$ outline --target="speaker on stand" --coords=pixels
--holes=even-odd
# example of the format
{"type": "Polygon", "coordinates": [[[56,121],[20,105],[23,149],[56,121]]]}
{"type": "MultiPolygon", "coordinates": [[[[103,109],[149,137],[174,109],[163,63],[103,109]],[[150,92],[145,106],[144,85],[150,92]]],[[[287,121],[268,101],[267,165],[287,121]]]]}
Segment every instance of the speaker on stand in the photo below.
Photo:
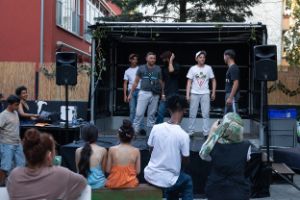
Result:
{"type": "Polygon", "coordinates": [[[69,118],[68,114],[69,109],[68,90],[68,86],[70,85],[75,86],[77,83],[77,54],[73,52],[57,52],[56,55],[56,84],[59,85],[64,85],[65,87],[65,98],[66,118],[66,128],[70,127],[69,126],[69,118]]]}

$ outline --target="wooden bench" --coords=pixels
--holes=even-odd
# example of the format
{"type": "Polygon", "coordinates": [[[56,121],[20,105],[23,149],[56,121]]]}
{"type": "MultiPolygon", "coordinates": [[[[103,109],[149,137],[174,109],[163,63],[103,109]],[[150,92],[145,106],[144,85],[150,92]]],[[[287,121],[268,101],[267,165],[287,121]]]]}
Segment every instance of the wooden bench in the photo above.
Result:
{"type": "Polygon", "coordinates": [[[92,200],[162,200],[162,190],[153,186],[151,186],[147,184],[140,184],[139,186],[135,188],[123,189],[109,189],[105,188],[94,190],[92,190],[92,200]]]}
{"type": "Polygon", "coordinates": [[[284,163],[272,163],[272,167],[275,172],[280,174],[286,177],[292,182],[293,182],[293,178],[295,174],[295,172],[291,169],[284,163]]]}

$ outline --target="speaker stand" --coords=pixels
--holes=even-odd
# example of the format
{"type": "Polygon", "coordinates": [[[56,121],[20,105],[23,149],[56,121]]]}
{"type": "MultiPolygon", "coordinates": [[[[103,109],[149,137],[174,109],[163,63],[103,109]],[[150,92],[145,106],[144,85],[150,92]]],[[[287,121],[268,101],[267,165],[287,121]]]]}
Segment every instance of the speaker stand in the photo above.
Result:
{"type": "Polygon", "coordinates": [[[69,112],[68,114],[69,109],[69,105],[68,92],[68,84],[65,84],[65,104],[66,112],[65,110],[66,114],[66,119],[65,128],[68,129],[69,127],[69,115],[68,117],[69,112]]]}

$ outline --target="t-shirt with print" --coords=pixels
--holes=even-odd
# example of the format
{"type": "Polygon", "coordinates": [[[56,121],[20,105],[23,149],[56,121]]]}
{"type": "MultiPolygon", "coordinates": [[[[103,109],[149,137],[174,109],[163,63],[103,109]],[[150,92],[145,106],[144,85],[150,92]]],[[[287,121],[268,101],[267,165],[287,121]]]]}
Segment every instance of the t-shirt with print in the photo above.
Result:
{"type": "MultiPolygon", "coordinates": [[[[240,72],[239,67],[235,64],[234,64],[230,66],[227,71],[226,74],[225,89],[226,93],[231,93],[231,92],[233,85],[234,80],[239,80],[240,78],[240,72]]],[[[239,87],[236,93],[237,96],[239,93],[239,87]]]]}
{"type": "Polygon", "coordinates": [[[192,80],[191,91],[192,94],[208,94],[210,93],[209,86],[209,80],[214,78],[215,77],[212,69],[211,66],[207,65],[202,66],[204,67],[200,67],[197,65],[193,65],[189,70],[186,77],[192,80]]]}
{"type": "Polygon", "coordinates": [[[169,72],[168,65],[168,64],[163,67],[162,70],[162,79],[164,82],[165,83],[164,88],[164,92],[166,96],[169,96],[173,94],[177,94],[178,93],[179,85],[178,87],[179,77],[179,72],[180,68],[179,64],[175,63],[173,64],[174,70],[173,72],[169,72]]]}
{"type": "Polygon", "coordinates": [[[161,89],[159,81],[160,81],[162,76],[161,73],[161,69],[159,66],[155,65],[154,66],[150,68],[146,65],[141,65],[137,71],[137,74],[135,74],[141,78],[141,85],[140,89],[146,91],[151,91],[157,94],[159,94],[161,89]]]}
{"type": "Polygon", "coordinates": [[[16,111],[12,112],[8,111],[9,110],[4,110],[0,115],[0,143],[7,144],[16,144],[20,143],[19,128],[20,124],[18,114],[16,111]]]}
{"type": "Polygon", "coordinates": [[[154,126],[150,134],[148,141],[148,145],[153,148],[150,159],[148,164],[144,170],[144,176],[147,181],[152,184],[159,187],[167,188],[173,186],[176,182],[179,176],[181,168],[181,164],[182,156],[188,157],[190,153],[189,145],[190,141],[188,134],[178,125],[165,122],[154,126]]]}
{"type": "MultiPolygon", "coordinates": [[[[129,81],[128,82],[128,91],[130,91],[135,80],[137,71],[138,69],[138,67],[130,67],[125,71],[123,80],[129,81]]],[[[136,89],[140,89],[140,81],[139,83],[136,89]]]]}

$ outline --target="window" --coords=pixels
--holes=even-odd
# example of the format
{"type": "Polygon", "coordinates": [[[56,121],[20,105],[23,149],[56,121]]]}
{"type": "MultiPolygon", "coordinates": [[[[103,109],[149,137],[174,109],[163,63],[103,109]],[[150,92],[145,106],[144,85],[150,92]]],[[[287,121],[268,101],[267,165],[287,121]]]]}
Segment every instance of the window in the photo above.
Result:
{"type": "Polygon", "coordinates": [[[56,3],[56,24],[70,31],[79,35],[80,31],[80,0],[57,0],[56,3]]]}
{"type": "Polygon", "coordinates": [[[85,36],[86,40],[91,42],[91,33],[89,31],[88,26],[92,25],[96,23],[96,21],[95,19],[99,17],[103,17],[104,16],[103,12],[100,11],[101,4],[98,0],[94,1],[90,0],[87,0],[86,2],[86,6],[85,15],[86,13],[85,20],[85,36]]]}

